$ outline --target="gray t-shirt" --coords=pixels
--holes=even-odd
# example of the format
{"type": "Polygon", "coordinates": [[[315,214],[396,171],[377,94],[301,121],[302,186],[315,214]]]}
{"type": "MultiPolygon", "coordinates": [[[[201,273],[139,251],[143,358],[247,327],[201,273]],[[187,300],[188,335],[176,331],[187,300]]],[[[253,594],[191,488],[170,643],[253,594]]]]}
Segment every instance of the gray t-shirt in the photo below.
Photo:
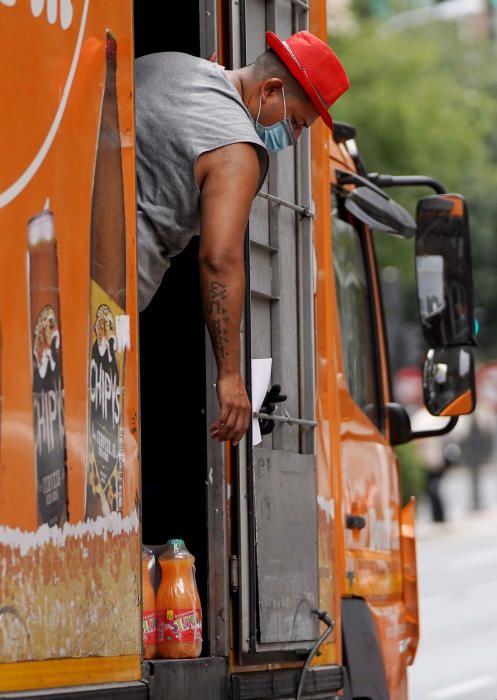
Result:
{"type": "Polygon", "coordinates": [[[170,264],[170,258],[183,250],[194,235],[199,235],[199,191],[194,172],[196,160],[201,154],[232,143],[247,142],[254,144],[259,157],[261,174],[259,188],[265,178],[268,166],[268,155],[264,145],[257,135],[252,117],[244,105],[238,92],[226,76],[222,67],[217,64],[185,54],[172,52],[147,55],[135,60],[135,99],[136,133],[139,310],[143,310],[151,300],[170,264]]]}

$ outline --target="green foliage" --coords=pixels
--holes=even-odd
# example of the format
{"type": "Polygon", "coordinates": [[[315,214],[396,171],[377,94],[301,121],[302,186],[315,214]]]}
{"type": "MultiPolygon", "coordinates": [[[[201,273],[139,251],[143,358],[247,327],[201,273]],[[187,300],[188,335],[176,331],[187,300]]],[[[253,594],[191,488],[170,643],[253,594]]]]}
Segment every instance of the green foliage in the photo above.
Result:
{"type": "MultiPolygon", "coordinates": [[[[346,67],[351,83],[350,89],[334,108],[334,119],[353,123],[358,129],[357,142],[368,170],[392,174],[425,174],[440,180],[448,190],[465,194],[469,207],[472,233],[475,304],[480,307],[482,356],[497,354],[497,325],[491,322],[497,315],[497,93],[496,48],[491,42],[461,37],[450,24],[436,23],[428,28],[386,34],[376,23],[370,22],[362,25],[361,31],[351,36],[334,37],[330,42],[346,67]]],[[[414,298],[413,244],[377,233],[379,265],[393,264],[400,268],[410,298],[414,298]]],[[[427,189],[395,188],[389,193],[414,214],[417,198],[433,192],[427,189]]]]}
{"type": "Polygon", "coordinates": [[[423,466],[423,463],[413,443],[409,443],[395,448],[400,464],[400,477],[401,487],[402,505],[406,505],[412,496],[419,498],[421,494],[425,492],[426,486],[426,472],[423,466]]]}

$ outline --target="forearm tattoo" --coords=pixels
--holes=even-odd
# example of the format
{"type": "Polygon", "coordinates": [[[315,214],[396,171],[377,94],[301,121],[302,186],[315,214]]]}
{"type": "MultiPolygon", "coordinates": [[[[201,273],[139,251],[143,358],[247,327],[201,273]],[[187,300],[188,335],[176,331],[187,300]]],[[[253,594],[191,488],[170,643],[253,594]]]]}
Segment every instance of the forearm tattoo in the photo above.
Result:
{"type": "Polygon", "coordinates": [[[212,332],[212,343],[215,354],[224,360],[229,355],[228,348],[229,343],[228,330],[229,316],[224,304],[227,294],[227,285],[217,281],[212,281],[209,286],[209,301],[207,309],[209,315],[212,332]]]}

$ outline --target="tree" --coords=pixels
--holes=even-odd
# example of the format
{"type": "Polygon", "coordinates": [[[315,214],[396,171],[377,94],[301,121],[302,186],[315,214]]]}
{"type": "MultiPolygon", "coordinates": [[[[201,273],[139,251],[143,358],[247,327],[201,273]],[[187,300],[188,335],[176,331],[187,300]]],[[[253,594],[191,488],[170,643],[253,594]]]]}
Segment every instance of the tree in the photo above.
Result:
{"type": "MultiPolygon", "coordinates": [[[[354,36],[332,38],[331,44],[344,63],[351,82],[350,89],[334,108],[334,119],[353,123],[357,128],[358,146],[369,170],[391,174],[426,174],[441,180],[448,190],[464,194],[469,205],[472,236],[475,301],[481,323],[480,357],[496,356],[497,352],[497,298],[497,93],[496,49],[492,43],[460,38],[453,26],[437,24],[427,28],[387,34],[376,23],[368,23],[354,36]]],[[[413,248],[411,243],[377,233],[376,238],[380,265],[397,265],[406,284],[410,311],[414,315],[415,292],[413,248]]],[[[417,197],[432,193],[426,189],[397,189],[388,192],[414,214],[417,197]]]]}

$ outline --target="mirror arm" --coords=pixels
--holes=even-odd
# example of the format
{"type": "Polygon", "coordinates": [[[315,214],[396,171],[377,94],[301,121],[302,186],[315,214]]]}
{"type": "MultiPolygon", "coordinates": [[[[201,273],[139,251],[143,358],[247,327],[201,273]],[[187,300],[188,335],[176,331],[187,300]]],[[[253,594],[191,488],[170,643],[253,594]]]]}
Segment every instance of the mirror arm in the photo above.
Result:
{"type": "Polygon", "coordinates": [[[397,186],[401,187],[408,186],[420,186],[425,185],[432,188],[437,194],[445,194],[448,192],[438,180],[427,176],[397,176],[385,175],[377,173],[368,173],[367,177],[374,184],[381,188],[393,187],[397,186]]]}
{"type": "Polygon", "coordinates": [[[452,430],[458,422],[459,416],[452,416],[446,426],[442,428],[437,430],[415,431],[411,431],[410,440],[427,438],[430,437],[442,436],[452,431],[452,430]]]}
{"type": "Polygon", "coordinates": [[[451,431],[457,423],[458,417],[451,417],[449,421],[444,427],[437,430],[417,431],[412,431],[409,415],[403,405],[397,403],[389,402],[385,406],[390,428],[390,441],[393,446],[401,445],[410,442],[411,440],[444,435],[451,431]]]}
{"type": "Polygon", "coordinates": [[[336,170],[337,184],[341,186],[349,184],[353,184],[367,187],[388,200],[388,196],[374,183],[367,177],[362,177],[362,176],[352,172],[342,170],[337,168],[336,170]]]}

